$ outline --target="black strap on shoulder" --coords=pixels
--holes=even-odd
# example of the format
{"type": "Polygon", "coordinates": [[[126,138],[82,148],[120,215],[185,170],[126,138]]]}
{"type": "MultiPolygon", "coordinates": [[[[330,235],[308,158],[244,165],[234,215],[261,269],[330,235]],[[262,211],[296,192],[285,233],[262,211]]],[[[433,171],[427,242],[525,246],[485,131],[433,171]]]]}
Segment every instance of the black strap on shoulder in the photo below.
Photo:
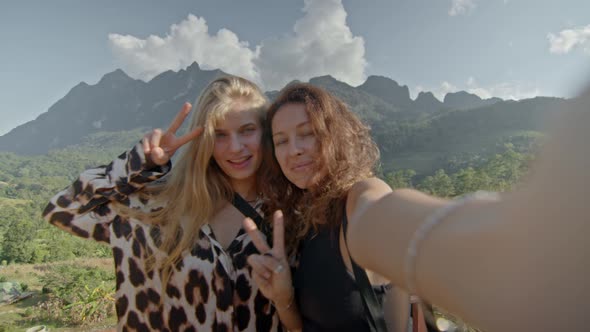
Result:
{"type": "Polygon", "coordinates": [[[383,311],[383,307],[378,300],[374,290],[369,280],[365,270],[356,263],[355,262],[350,255],[346,239],[347,221],[346,212],[344,213],[343,224],[344,238],[352,265],[356,282],[360,290],[365,306],[369,315],[369,325],[372,332],[386,332],[387,330],[383,311]]]}
{"type": "Polygon", "coordinates": [[[259,229],[263,226],[263,219],[261,215],[243,198],[237,193],[235,193],[233,198],[232,203],[244,216],[252,219],[255,223],[259,229]]]}

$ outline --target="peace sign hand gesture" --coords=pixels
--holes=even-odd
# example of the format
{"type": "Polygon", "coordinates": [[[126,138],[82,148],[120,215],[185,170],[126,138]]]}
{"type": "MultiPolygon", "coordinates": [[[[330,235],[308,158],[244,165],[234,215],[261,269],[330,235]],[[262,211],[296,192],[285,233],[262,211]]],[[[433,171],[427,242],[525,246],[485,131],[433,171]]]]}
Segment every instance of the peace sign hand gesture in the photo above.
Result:
{"type": "Polygon", "coordinates": [[[190,103],[185,103],[180,111],[173,120],[167,131],[164,132],[160,129],[154,129],[143,137],[142,142],[144,152],[147,164],[165,165],[171,158],[174,153],[183,145],[198,137],[203,131],[202,127],[196,128],[184,135],[179,137],[176,136],[176,132],[182,124],[190,112],[192,107],[190,103]]]}
{"type": "Polygon", "coordinates": [[[249,256],[247,260],[252,269],[252,276],[255,283],[257,284],[263,295],[275,303],[275,307],[279,310],[285,310],[291,307],[294,301],[294,293],[289,265],[285,256],[284,237],[284,224],[282,211],[278,210],[273,214],[273,248],[269,247],[253,220],[249,218],[244,219],[244,227],[250,236],[255,246],[262,254],[254,254],[249,256]]]}

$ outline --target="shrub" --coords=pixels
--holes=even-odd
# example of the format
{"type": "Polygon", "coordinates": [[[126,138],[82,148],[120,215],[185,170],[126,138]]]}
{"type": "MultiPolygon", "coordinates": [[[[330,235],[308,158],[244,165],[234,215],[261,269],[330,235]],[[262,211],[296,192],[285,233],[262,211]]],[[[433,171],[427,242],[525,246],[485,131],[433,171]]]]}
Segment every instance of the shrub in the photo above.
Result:
{"type": "Polygon", "coordinates": [[[70,264],[52,266],[40,279],[43,285],[43,292],[51,294],[49,299],[38,306],[41,317],[62,322],[69,325],[83,325],[100,322],[114,313],[114,294],[115,288],[114,275],[98,268],[92,267],[82,267],[70,264]]]}

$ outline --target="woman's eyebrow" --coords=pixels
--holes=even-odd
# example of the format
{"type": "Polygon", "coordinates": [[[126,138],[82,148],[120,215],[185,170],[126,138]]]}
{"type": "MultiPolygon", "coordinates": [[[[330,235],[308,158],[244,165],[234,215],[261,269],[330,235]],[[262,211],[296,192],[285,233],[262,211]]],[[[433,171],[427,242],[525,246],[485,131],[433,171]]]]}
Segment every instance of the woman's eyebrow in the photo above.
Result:
{"type": "Polygon", "coordinates": [[[254,122],[249,122],[247,123],[246,123],[240,126],[239,129],[242,129],[246,127],[252,126],[256,126],[258,124],[254,122]]]}
{"type": "MultiPolygon", "coordinates": [[[[309,122],[311,121],[307,121],[300,123],[297,125],[296,124],[296,129],[297,129],[304,126],[311,123],[309,122]]],[[[275,135],[284,134],[282,133],[284,132],[280,131],[272,134],[273,138],[275,135]]]]}

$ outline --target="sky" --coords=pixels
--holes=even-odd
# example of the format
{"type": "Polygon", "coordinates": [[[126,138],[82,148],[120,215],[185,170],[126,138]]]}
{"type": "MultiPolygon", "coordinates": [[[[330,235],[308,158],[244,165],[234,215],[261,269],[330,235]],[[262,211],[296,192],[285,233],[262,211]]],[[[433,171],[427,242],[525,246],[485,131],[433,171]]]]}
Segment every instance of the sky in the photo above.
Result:
{"type": "Polygon", "coordinates": [[[314,77],[328,74],[353,86],[361,85],[369,75],[386,76],[409,88],[413,99],[421,91],[431,91],[441,100],[447,92],[464,90],[486,98],[522,99],[537,96],[573,97],[579,90],[580,85],[590,80],[590,1],[586,0],[229,0],[178,0],[171,2],[154,0],[50,1],[11,0],[0,3],[0,136],[43,113],[78,83],[96,84],[104,74],[120,68],[132,77],[147,81],[163,71],[183,69],[195,61],[204,69],[216,68],[254,80],[266,90],[279,89],[293,79],[306,81],[314,77]]]}

